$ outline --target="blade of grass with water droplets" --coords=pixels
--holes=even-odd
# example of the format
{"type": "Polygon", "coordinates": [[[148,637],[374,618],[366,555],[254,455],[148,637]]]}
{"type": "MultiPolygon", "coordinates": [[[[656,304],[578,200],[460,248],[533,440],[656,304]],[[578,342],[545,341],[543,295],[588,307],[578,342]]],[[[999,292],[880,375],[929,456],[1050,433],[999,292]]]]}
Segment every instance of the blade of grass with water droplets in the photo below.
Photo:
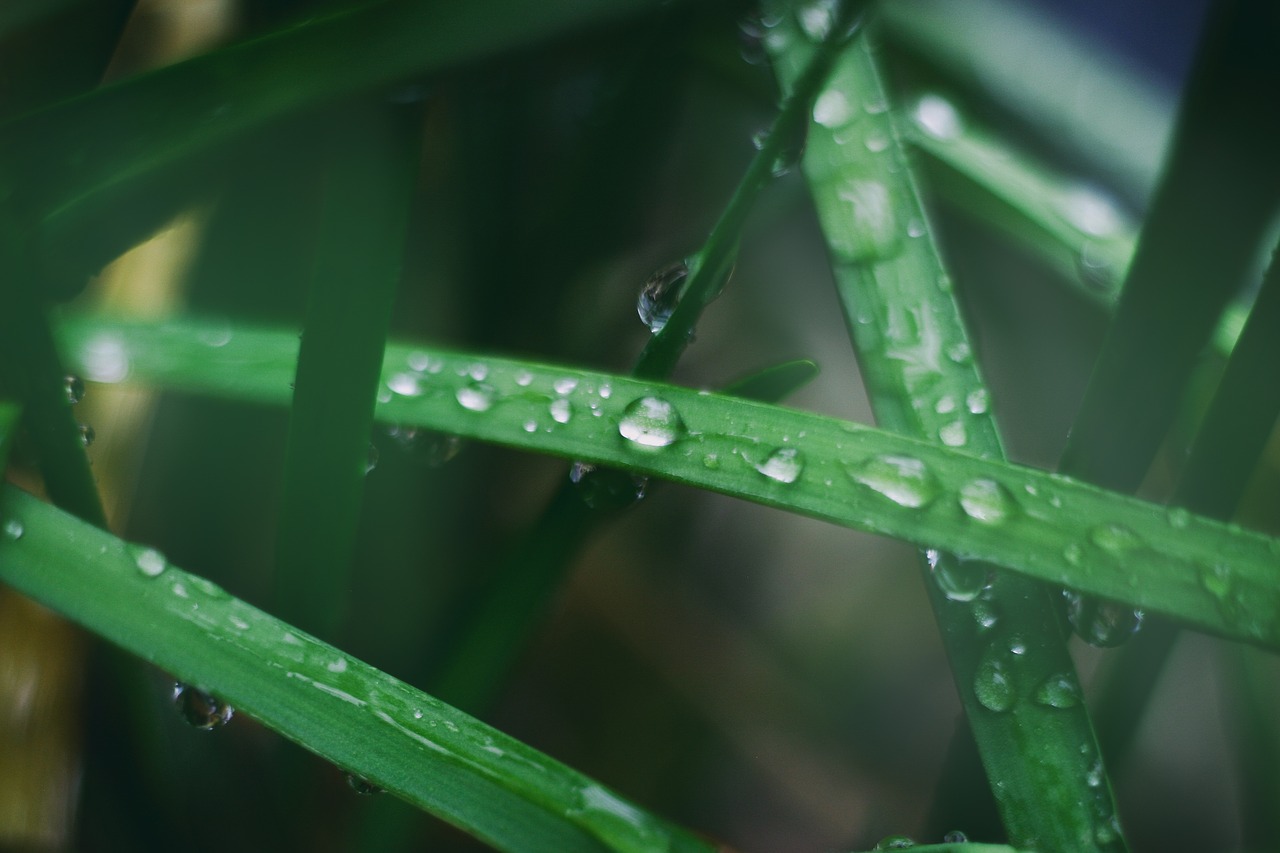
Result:
{"type": "Polygon", "coordinates": [[[363,479],[369,464],[370,434],[377,395],[391,309],[399,280],[404,239],[418,158],[417,110],[408,115],[394,114],[391,105],[351,109],[332,139],[318,245],[294,387],[277,542],[273,610],[290,622],[330,638],[341,623],[360,513],[363,479]]]}
{"type": "MultiPolygon", "coordinates": [[[[818,102],[803,165],[833,261],[835,277],[877,422],[892,430],[999,460],[1004,455],[991,413],[989,395],[976,368],[959,309],[929,231],[907,160],[893,127],[874,58],[864,38],[850,47],[818,102]]],[[[987,578],[987,570],[950,553],[930,553],[924,578],[943,637],[956,683],[1006,830],[1014,843],[1049,849],[1124,849],[1107,780],[1095,767],[1099,752],[1050,591],[1036,581],[1004,572],[987,578]]],[[[799,28],[784,22],[770,47],[785,87],[808,50],[799,28]]],[[[971,557],[972,552],[962,544],[952,549],[971,557]]],[[[976,532],[983,518],[971,515],[976,532]]]]}
{"type": "Polygon", "coordinates": [[[0,537],[0,580],[191,684],[198,685],[309,750],[504,850],[572,851],[645,850],[710,851],[710,846],[638,808],[573,770],[376,669],[235,598],[204,579],[179,570],[151,549],[141,549],[77,520],[14,487],[0,489],[0,515],[21,522],[26,532],[18,539],[0,537]]]}
{"type": "MultiPolygon", "coordinates": [[[[1052,473],[968,454],[958,449],[812,413],[618,375],[391,342],[384,358],[383,379],[391,389],[411,377],[410,391],[377,405],[376,419],[657,476],[920,545],[957,551],[1031,576],[1163,613],[1210,632],[1280,649],[1280,580],[1274,572],[1280,540],[1193,515],[1170,518],[1166,508],[1052,473]],[[635,422],[636,405],[649,397],[669,404],[672,443],[658,446],[625,437],[635,422]],[[770,452],[794,442],[802,466],[790,483],[774,479],[760,470],[770,452]],[[492,405],[481,412],[464,407],[457,397],[479,365],[493,390],[492,405]],[[549,404],[563,395],[577,411],[593,413],[560,423],[547,416],[549,404]],[[1204,572],[1218,566],[1234,593],[1223,600],[1204,587],[1204,572]],[[566,396],[555,389],[567,379],[575,385],[566,396]]],[[[148,323],[83,316],[64,318],[58,331],[75,368],[88,380],[134,381],[263,404],[286,405],[298,347],[296,332],[189,319],[148,323]]]]}

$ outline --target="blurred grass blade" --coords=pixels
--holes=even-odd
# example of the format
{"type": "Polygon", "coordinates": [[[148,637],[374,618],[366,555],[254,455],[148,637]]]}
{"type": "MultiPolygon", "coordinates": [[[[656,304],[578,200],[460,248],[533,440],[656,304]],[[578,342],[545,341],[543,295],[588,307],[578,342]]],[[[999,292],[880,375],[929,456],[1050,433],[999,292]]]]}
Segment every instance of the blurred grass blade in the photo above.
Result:
{"type": "Polygon", "coordinates": [[[490,0],[465,4],[385,0],[310,17],[290,27],[89,93],[11,122],[2,128],[7,162],[26,164],[13,189],[26,214],[40,228],[44,259],[69,280],[91,273],[190,202],[192,175],[222,156],[228,144],[265,125],[356,93],[430,74],[582,28],[660,6],[659,0],[614,0],[604,3],[563,0],[539,4],[536,16],[519,0],[490,0]],[[143,184],[147,188],[145,210],[130,207],[143,184]]]}
{"type": "Polygon", "coordinates": [[[505,851],[701,851],[710,846],[650,815],[578,773],[454,709],[231,596],[214,584],[169,565],[158,552],[128,543],[74,519],[10,485],[0,491],[0,516],[22,525],[23,535],[0,537],[0,580],[190,683],[211,691],[243,712],[321,756],[416,805],[434,813],[505,851]]]}
{"type": "Polygon", "coordinates": [[[281,510],[277,533],[274,611],[292,623],[331,638],[341,621],[359,520],[364,476],[369,466],[370,436],[391,310],[399,280],[406,228],[418,160],[417,109],[410,115],[393,115],[389,104],[352,109],[335,130],[325,188],[319,237],[293,396],[281,510]]]}
{"type": "Polygon", "coordinates": [[[21,411],[20,406],[13,402],[0,399],[0,469],[4,469],[7,464],[8,458],[20,420],[21,411]]]}
{"type": "MultiPolygon", "coordinates": [[[[837,286],[877,422],[887,429],[998,460],[1004,456],[991,411],[990,396],[975,365],[957,302],[929,231],[906,156],[896,134],[871,48],[863,39],[849,48],[814,110],[804,169],[832,259],[837,286]]],[[[1099,752],[1050,592],[1032,579],[1004,573],[991,576],[967,546],[922,537],[925,543],[954,553],[930,552],[921,566],[960,696],[1008,836],[1016,844],[1045,849],[1124,849],[1110,789],[1102,773],[1099,752]]],[[[767,39],[785,88],[809,48],[802,28],[784,18],[767,39]]],[[[1006,557],[1000,564],[1016,568],[1006,557]]]]}
{"type": "MultiPolygon", "coordinates": [[[[389,343],[382,374],[391,398],[377,407],[377,419],[650,474],[929,547],[952,550],[1033,576],[1163,613],[1223,635],[1280,648],[1280,579],[1274,571],[1280,540],[1181,513],[1067,478],[821,415],[612,374],[389,343]],[[768,463],[773,452],[791,447],[797,450],[784,473],[768,463]],[[562,422],[552,415],[551,403],[567,399],[569,417],[562,422]],[[666,414],[674,441],[660,447],[661,429],[666,414]],[[671,404],[671,409],[644,403],[649,396],[671,404]]],[[[298,345],[296,333],[189,320],[144,323],[83,317],[64,320],[59,328],[68,353],[87,380],[132,381],[277,405],[287,404],[298,345]]]]}

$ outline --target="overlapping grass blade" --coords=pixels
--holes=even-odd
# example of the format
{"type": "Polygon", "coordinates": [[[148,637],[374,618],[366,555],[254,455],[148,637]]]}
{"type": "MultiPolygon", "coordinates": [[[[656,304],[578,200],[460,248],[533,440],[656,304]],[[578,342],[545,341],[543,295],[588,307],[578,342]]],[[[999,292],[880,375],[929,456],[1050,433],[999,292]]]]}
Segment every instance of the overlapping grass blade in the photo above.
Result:
{"type": "MultiPolygon", "coordinates": [[[[878,423],[887,429],[1000,460],[1004,455],[991,413],[990,397],[975,366],[959,308],[931,237],[906,158],[889,119],[887,102],[870,48],[864,39],[851,47],[816,106],[804,167],[833,262],[838,289],[878,423]]],[[[1114,802],[1099,763],[1099,753],[1049,589],[1027,578],[1002,573],[987,580],[987,567],[971,564],[972,550],[961,544],[958,554],[932,552],[927,559],[925,583],[945,642],[957,688],[1010,839],[1019,844],[1050,849],[1123,849],[1114,802]]],[[[810,47],[803,28],[784,18],[768,41],[785,86],[810,47]]]]}
{"type": "MultiPolygon", "coordinates": [[[[422,427],[532,451],[609,465],[682,482],[929,547],[948,549],[1035,577],[1158,611],[1214,633],[1280,648],[1280,580],[1273,571],[1280,540],[1181,513],[1040,470],[982,458],[951,448],[816,414],[612,374],[392,343],[382,366],[387,390],[374,415],[378,421],[422,427]],[[664,448],[623,439],[618,426],[647,395],[666,400],[681,419],[676,439],[664,448]],[[795,479],[787,483],[762,472],[775,449],[797,449],[795,479]],[[566,399],[570,416],[563,424],[552,415],[551,403],[566,399]]],[[[274,405],[287,404],[298,345],[296,333],[189,320],[143,323],[81,316],[64,320],[59,331],[76,368],[89,380],[132,381],[274,405]]]]}

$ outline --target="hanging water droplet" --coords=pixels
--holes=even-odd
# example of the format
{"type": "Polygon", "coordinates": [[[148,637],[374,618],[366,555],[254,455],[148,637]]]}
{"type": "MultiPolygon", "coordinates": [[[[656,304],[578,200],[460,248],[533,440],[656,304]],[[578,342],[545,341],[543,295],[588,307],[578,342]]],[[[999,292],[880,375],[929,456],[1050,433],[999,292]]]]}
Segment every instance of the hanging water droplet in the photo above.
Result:
{"type": "Polygon", "coordinates": [[[204,730],[210,730],[224,725],[232,719],[234,712],[232,706],[208,693],[181,682],[175,682],[172,693],[172,701],[182,717],[189,725],[204,730]]]}
{"type": "Polygon", "coordinates": [[[880,851],[908,849],[916,846],[915,841],[908,836],[902,835],[892,835],[880,840],[873,850],[880,851]]]}
{"type": "Polygon", "coordinates": [[[814,121],[827,128],[838,128],[847,123],[853,115],[853,109],[844,93],[836,88],[829,88],[820,94],[814,103],[813,114],[814,121]]]}
{"type": "Polygon", "coordinates": [[[137,545],[129,545],[128,549],[138,570],[146,577],[154,578],[162,575],[168,566],[167,560],[161,552],[149,547],[137,545]]]}
{"type": "Polygon", "coordinates": [[[966,396],[966,407],[971,414],[978,415],[986,413],[988,411],[990,403],[988,391],[984,388],[980,388],[972,391],[966,396]]]}
{"type": "Polygon", "coordinates": [[[956,420],[942,426],[939,430],[939,437],[943,444],[950,447],[963,447],[967,442],[967,431],[963,421],[956,420]]]}
{"type": "Polygon", "coordinates": [[[384,792],[384,790],[363,777],[348,771],[345,775],[347,785],[357,794],[364,796],[369,796],[379,794],[384,792]]]}
{"type": "Polygon", "coordinates": [[[960,488],[959,501],[962,509],[970,518],[988,524],[1001,524],[1017,512],[1018,506],[1014,497],[1004,486],[994,480],[979,478],[966,483],[960,488]]]}
{"type": "Polygon", "coordinates": [[[85,391],[84,382],[77,376],[68,374],[65,378],[65,392],[67,400],[71,404],[78,404],[83,398],[85,391]]]}
{"type": "Polygon", "coordinates": [[[637,312],[641,320],[649,329],[655,335],[663,329],[673,313],[679,300],[683,287],[689,276],[689,268],[686,262],[682,261],[667,266],[652,274],[643,284],[637,300],[637,312]]]}
{"type": "Polygon", "coordinates": [[[614,510],[626,507],[642,499],[647,489],[648,478],[609,468],[602,468],[590,463],[575,461],[570,468],[569,479],[577,487],[576,491],[582,501],[591,508],[602,510],[614,510]]]}
{"type": "Polygon", "coordinates": [[[463,442],[459,436],[432,430],[403,425],[394,425],[386,429],[387,436],[395,442],[395,446],[414,462],[430,468],[437,468],[454,458],[461,449],[463,442]]]}
{"type": "Polygon", "coordinates": [[[900,506],[911,508],[922,508],[934,502],[941,490],[937,479],[922,461],[913,457],[893,455],[878,455],[848,470],[849,475],[857,482],[884,496],[900,506]]]}
{"type": "Polygon", "coordinates": [[[994,712],[1004,712],[1010,710],[1015,703],[1016,695],[1013,679],[1013,668],[1005,659],[1005,652],[998,650],[989,650],[980,662],[974,677],[974,694],[981,705],[994,712]]]}
{"type": "Polygon", "coordinates": [[[21,521],[15,518],[10,518],[5,520],[3,527],[3,531],[6,538],[13,541],[19,540],[23,536],[25,531],[24,526],[21,521]]]}
{"type": "Polygon", "coordinates": [[[379,460],[379,451],[375,444],[371,442],[367,445],[366,453],[362,468],[363,474],[367,476],[370,473],[376,468],[379,460]]]}
{"type": "Polygon", "coordinates": [[[963,124],[953,105],[945,99],[935,94],[927,94],[919,99],[913,112],[913,120],[924,132],[936,139],[949,140],[958,137],[963,129],[963,124]]]}
{"type": "Polygon", "coordinates": [[[1074,632],[1089,644],[1100,647],[1113,647],[1122,644],[1138,631],[1143,619],[1143,612],[1119,603],[1086,595],[1070,590],[1064,590],[1063,594],[1067,604],[1067,616],[1074,632]]]}
{"type": "Polygon", "coordinates": [[[568,423],[571,417],[571,406],[570,402],[567,398],[561,397],[552,401],[549,405],[549,411],[554,421],[561,424],[568,423]]]}
{"type": "Polygon", "coordinates": [[[491,385],[473,380],[457,388],[455,396],[459,404],[464,408],[473,412],[484,412],[490,409],[496,400],[496,391],[491,385]]]}
{"type": "Polygon", "coordinates": [[[969,602],[974,600],[990,585],[991,575],[989,568],[986,564],[975,560],[966,560],[950,554],[942,554],[935,550],[928,550],[926,555],[932,579],[948,600],[959,602],[969,602]]]}
{"type": "Polygon", "coordinates": [[[619,432],[622,437],[641,447],[654,448],[669,446],[681,438],[686,432],[684,423],[673,405],[664,399],[652,396],[646,396],[637,399],[628,404],[619,423],[619,432]]]}
{"type": "Polygon", "coordinates": [[[958,830],[954,830],[946,833],[943,837],[943,842],[950,844],[961,844],[968,843],[969,840],[967,836],[964,832],[958,830]]]}
{"type": "Polygon", "coordinates": [[[1060,673],[1047,677],[1037,688],[1033,698],[1037,703],[1047,707],[1062,709],[1077,707],[1081,701],[1080,689],[1077,680],[1068,673],[1060,673]]]}
{"type": "MultiPolygon", "coordinates": [[[[786,131],[788,135],[781,142],[771,168],[771,172],[774,177],[780,177],[789,173],[801,159],[807,142],[808,122],[800,121],[786,131]]],[[[752,136],[753,147],[762,151],[771,138],[771,130],[762,130],[752,136]]]]}
{"type": "Polygon", "coordinates": [[[797,448],[785,447],[774,450],[761,464],[755,466],[757,471],[766,477],[775,481],[788,484],[793,483],[798,479],[804,468],[804,457],[797,448]]]}
{"type": "Polygon", "coordinates": [[[78,427],[81,445],[86,448],[92,445],[96,437],[94,429],[89,424],[80,424],[78,427]]]}
{"type": "Polygon", "coordinates": [[[402,372],[397,372],[387,379],[387,387],[395,394],[406,397],[417,397],[422,395],[425,390],[422,377],[418,373],[402,372]]]}

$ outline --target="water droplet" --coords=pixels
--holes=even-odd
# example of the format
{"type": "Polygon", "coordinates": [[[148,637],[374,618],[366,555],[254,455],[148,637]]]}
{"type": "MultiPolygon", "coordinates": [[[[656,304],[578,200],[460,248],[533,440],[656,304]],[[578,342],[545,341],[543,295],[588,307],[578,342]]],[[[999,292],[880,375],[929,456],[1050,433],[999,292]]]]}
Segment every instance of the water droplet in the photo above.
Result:
{"type": "Polygon", "coordinates": [[[1083,548],[1077,543],[1071,543],[1064,547],[1063,555],[1065,560],[1070,564],[1074,566],[1080,566],[1083,560],[1083,548]]]}
{"type": "Polygon", "coordinates": [[[1063,594],[1067,604],[1067,616],[1074,632],[1089,644],[1100,647],[1113,647],[1122,644],[1137,632],[1143,620],[1143,612],[1119,603],[1086,595],[1070,590],[1064,590],[1063,594]]]}
{"type": "Polygon", "coordinates": [[[578,495],[586,505],[594,509],[606,510],[621,509],[638,501],[644,497],[648,482],[648,478],[609,468],[602,468],[590,463],[575,461],[570,468],[569,479],[577,488],[578,495]]]}
{"type": "Polygon", "coordinates": [[[1095,236],[1105,236],[1113,234],[1118,231],[1122,223],[1121,217],[1113,201],[1097,190],[1090,187],[1080,186],[1070,190],[1060,200],[1060,213],[1066,221],[1084,233],[1095,236]]]}
{"type": "Polygon", "coordinates": [[[908,849],[916,846],[916,842],[908,836],[902,835],[892,835],[880,840],[873,850],[880,851],[908,849]]]}
{"type": "Polygon", "coordinates": [[[898,251],[900,238],[899,229],[889,190],[884,183],[859,175],[842,180],[836,187],[836,197],[841,204],[837,211],[843,219],[838,229],[828,234],[832,248],[846,260],[859,261],[890,257],[898,251]]]}
{"type": "Polygon", "coordinates": [[[967,342],[961,341],[947,348],[946,352],[947,356],[953,363],[960,364],[968,363],[972,355],[970,346],[967,342]]]}
{"type": "Polygon", "coordinates": [[[947,414],[955,411],[957,407],[956,399],[949,395],[944,395],[938,399],[935,405],[935,411],[939,414],[947,414]]]}
{"type": "Polygon", "coordinates": [[[226,724],[234,716],[234,709],[228,704],[208,693],[181,682],[175,682],[171,698],[183,719],[191,726],[204,730],[210,730],[226,724]]]}
{"type": "Polygon", "coordinates": [[[967,431],[963,421],[957,420],[944,425],[939,430],[939,437],[943,444],[950,447],[963,447],[967,442],[967,431]]]}
{"type": "Polygon", "coordinates": [[[1189,525],[1191,517],[1191,513],[1187,510],[1181,507],[1169,507],[1166,512],[1166,517],[1170,526],[1176,529],[1184,529],[1189,525]]]}
{"type": "Polygon", "coordinates": [[[96,438],[96,434],[91,425],[81,423],[78,427],[80,437],[80,441],[83,447],[87,447],[91,446],[96,438]]]}
{"type": "Polygon", "coordinates": [[[1034,701],[1044,706],[1061,709],[1071,708],[1079,705],[1081,701],[1080,689],[1077,680],[1071,675],[1067,673],[1059,673],[1048,677],[1039,685],[1034,695],[1034,701]]]}
{"type": "Polygon", "coordinates": [[[130,370],[130,362],[128,352],[123,339],[114,333],[102,333],[90,339],[83,347],[82,354],[87,379],[104,383],[114,383],[124,381],[130,370]]]}
{"type": "Polygon", "coordinates": [[[847,123],[853,115],[853,110],[845,94],[836,88],[829,88],[820,94],[814,103],[813,114],[814,121],[827,128],[837,128],[847,123]]]}
{"type": "Polygon", "coordinates": [[[387,436],[393,440],[396,446],[413,461],[431,468],[439,467],[454,458],[460,450],[463,442],[458,436],[427,429],[403,425],[394,425],[386,429],[387,436]]]}
{"type": "Polygon", "coordinates": [[[346,784],[357,794],[364,796],[369,796],[384,793],[383,789],[364,778],[356,774],[349,772],[345,774],[346,784]]]}
{"type": "Polygon", "coordinates": [[[524,432],[532,434],[537,430],[537,421],[530,419],[523,422],[522,427],[524,432]]]}
{"type": "MultiPolygon", "coordinates": [[[[782,141],[771,167],[771,172],[774,177],[780,177],[789,173],[800,160],[807,144],[808,122],[800,121],[787,130],[788,135],[782,141]]],[[[771,138],[771,131],[763,130],[755,134],[752,139],[753,147],[762,151],[771,138]]]]}
{"type": "Polygon", "coordinates": [[[521,370],[514,377],[516,384],[521,387],[527,387],[533,380],[533,374],[526,370],[521,370]]]}
{"type": "Polygon", "coordinates": [[[920,508],[928,505],[936,499],[940,491],[940,485],[935,477],[921,460],[911,457],[892,455],[878,455],[849,470],[849,474],[854,480],[884,496],[900,506],[911,508],[920,508]]]}
{"type": "Polygon", "coordinates": [[[628,404],[619,423],[619,433],[627,440],[642,447],[655,448],[669,446],[685,435],[685,425],[673,405],[667,401],[653,396],[646,396],[637,399],[628,404]]]}
{"type": "Polygon", "coordinates": [[[467,375],[476,382],[482,382],[488,375],[489,370],[488,366],[482,363],[473,363],[467,367],[467,375]]]}
{"type": "Polygon", "coordinates": [[[144,546],[130,545],[128,550],[132,557],[138,570],[145,576],[153,578],[160,576],[168,566],[167,560],[161,552],[155,549],[144,546]]]}
{"type": "Polygon", "coordinates": [[[932,579],[948,600],[959,602],[968,602],[974,600],[990,585],[991,575],[989,568],[986,564],[975,560],[967,560],[948,554],[941,554],[935,550],[928,550],[926,555],[932,579]]]}
{"type": "Polygon", "coordinates": [[[836,0],[814,0],[814,2],[805,3],[797,8],[796,15],[802,31],[812,40],[816,42],[822,42],[828,37],[835,22],[836,16],[836,0]]]}
{"type": "Polygon", "coordinates": [[[983,600],[975,600],[972,605],[973,614],[980,631],[985,631],[990,629],[997,625],[999,613],[995,604],[991,602],[983,600]]]}
{"type": "Polygon", "coordinates": [[[803,471],[804,457],[797,448],[785,447],[773,451],[761,464],[755,466],[757,471],[770,479],[783,483],[789,484],[795,482],[803,471]]]}
{"type": "Polygon", "coordinates": [[[686,262],[681,261],[658,270],[645,281],[637,300],[637,313],[644,324],[655,334],[663,329],[676,308],[683,287],[689,276],[689,268],[686,262]]]}
{"type": "Polygon", "coordinates": [[[1082,243],[1077,259],[1077,266],[1082,282],[1096,293],[1109,294],[1116,289],[1120,273],[1102,243],[1093,239],[1087,239],[1082,243]]]}
{"type": "Polygon", "coordinates": [[[1202,587],[1220,601],[1225,601],[1231,593],[1233,585],[1229,568],[1224,565],[1217,564],[1203,567],[1200,573],[1200,580],[1202,587]]]}
{"type": "Polygon", "coordinates": [[[366,476],[376,468],[378,463],[380,454],[376,445],[371,442],[367,446],[365,459],[363,465],[363,472],[366,476]]]}
{"type": "Polygon", "coordinates": [[[1093,528],[1088,535],[1091,542],[1104,550],[1114,554],[1120,554],[1141,547],[1144,543],[1141,537],[1129,528],[1121,524],[1108,523],[1093,528]]]}
{"type": "Polygon", "coordinates": [[[935,94],[927,94],[919,99],[913,112],[914,121],[924,132],[936,139],[943,140],[950,140],[959,136],[963,129],[963,124],[953,105],[945,99],[935,94]]]}
{"type": "Polygon", "coordinates": [[[3,531],[6,538],[13,541],[19,540],[24,534],[25,530],[21,521],[14,518],[10,518],[5,520],[3,527],[3,531]]]}
{"type": "Polygon", "coordinates": [[[555,422],[562,424],[568,423],[571,417],[571,408],[570,401],[566,398],[562,397],[554,400],[549,404],[549,410],[552,417],[555,422]]]}
{"type": "Polygon", "coordinates": [[[907,230],[908,236],[914,238],[918,238],[922,236],[926,233],[926,227],[923,221],[919,219],[913,219],[908,222],[907,230]]]}
{"type": "MultiPolygon", "coordinates": [[[[882,133],[874,132],[867,135],[864,141],[864,145],[870,153],[880,153],[886,150],[889,145],[889,137],[882,133]]],[[[918,234],[910,236],[920,236],[918,234]]],[[[910,225],[908,231],[910,234],[910,225]]]]}
{"type": "Polygon", "coordinates": [[[982,478],[966,482],[960,489],[959,502],[966,515],[978,521],[989,524],[1000,524],[1016,513],[1018,508],[1015,498],[1004,486],[993,480],[982,478]]]}
{"type": "Polygon", "coordinates": [[[397,372],[387,379],[387,387],[395,394],[406,397],[417,397],[422,395],[425,389],[420,374],[408,372],[397,372]]]}
{"type": "Polygon", "coordinates": [[[980,662],[974,677],[974,693],[980,704],[993,712],[1006,712],[1014,706],[1016,696],[1013,680],[1012,666],[1006,659],[1007,653],[1001,650],[989,650],[980,662]]]}
{"type": "Polygon", "coordinates": [[[978,415],[986,413],[988,411],[990,403],[988,391],[984,388],[979,388],[969,393],[966,398],[966,407],[971,414],[978,415]]]}
{"type": "Polygon", "coordinates": [[[954,844],[959,844],[968,843],[968,837],[963,831],[954,830],[946,833],[943,837],[943,843],[954,844]]]}
{"type": "Polygon", "coordinates": [[[457,388],[455,396],[459,404],[464,408],[473,412],[484,412],[490,409],[496,400],[496,391],[491,385],[473,380],[457,388]]]}
{"type": "Polygon", "coordinates": [[[68,402],[73,405],[79,403],[83,398],[85,391],[84,382],[77,376],[68,374],[65,378],[65,392],[68,402]]]}

